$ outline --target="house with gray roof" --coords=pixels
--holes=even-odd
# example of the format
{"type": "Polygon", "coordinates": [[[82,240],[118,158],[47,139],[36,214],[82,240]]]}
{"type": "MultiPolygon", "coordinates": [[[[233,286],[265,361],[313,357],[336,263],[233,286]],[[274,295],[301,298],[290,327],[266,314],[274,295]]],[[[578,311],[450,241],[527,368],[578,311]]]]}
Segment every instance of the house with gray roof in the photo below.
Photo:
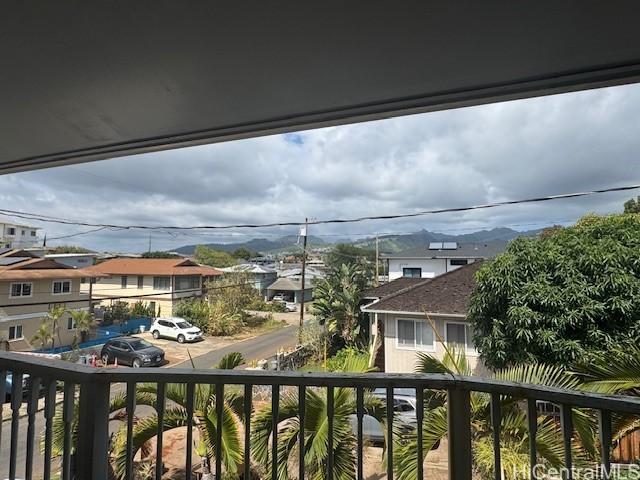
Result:
{"type": "Polygon", "coordinates": [[[371,339],[380,342],[375,366],[386,372],[401,373],[409,373],[414,371],[419,353],[425,353],[441,358],[445,355],[446,347],[464,351],[471,366],[476,374],[481,374],[486,371],[478,356],[473,340],[472,328],[466,317],[472,293],[476,285],[475,275],[482,263],[482,259],[430,279],[401,278],[365,292],[365,297],[371,301],[362,307],[362,311],[369,314],[372,335],[379,337],[371,339]]]}
{"type": "Polygon", "coordinates": [[[432,242],[427,245],[418,247],[392,254],[382,254],[381,258],[386,261],[389,281],[403,277],[420,278],[433,278],[479,260],[492,258],[505,250],[507,245],[506,241],[493,241],[480,243],[436,242],[432,242]]]}

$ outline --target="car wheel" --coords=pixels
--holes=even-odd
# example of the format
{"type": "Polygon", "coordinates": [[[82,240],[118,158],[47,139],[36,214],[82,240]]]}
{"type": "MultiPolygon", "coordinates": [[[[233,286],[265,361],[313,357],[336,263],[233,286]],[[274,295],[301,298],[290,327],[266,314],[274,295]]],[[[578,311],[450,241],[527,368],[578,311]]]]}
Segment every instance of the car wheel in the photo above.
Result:
{"type": "Polygon", "coordinates": [[[103,354],[101,358],[104,365],[108,365],[110,361],[109,355],[105,353],[106,354],[103,354]]]}
{"type": "Polygon", "coordinates": [[[133,360],[132,367],[135,368],[140,368],[142,365],[142,361],[138,358],[137,358],[133,360]]]}
{"type": "Polygon", "coordinates": [[[177,339],[178,343],[182,343],[181,344],[185,342],[185,336],[181,334],[179,335],[178,335],[177,339]]]}
{"type": "Polygon", "coordinates": [[[158,339],[160,338],[160,334],[158,330],[154,330],[152,333],[153,338],[157,340],[158,339]]]}

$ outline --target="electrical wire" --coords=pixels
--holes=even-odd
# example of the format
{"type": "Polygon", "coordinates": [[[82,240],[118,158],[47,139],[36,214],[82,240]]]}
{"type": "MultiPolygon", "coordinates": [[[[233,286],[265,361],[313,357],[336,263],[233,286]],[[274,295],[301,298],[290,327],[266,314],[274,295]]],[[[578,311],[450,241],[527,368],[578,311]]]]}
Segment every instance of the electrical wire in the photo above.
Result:
{"type": "Polygon", "coordinates": [[[164,230],[179,231],[202,230],[215,230],[249,228],[266,228],[309,225],[356,223],[375,220],[387,220],[403,218],[410,218],[443,213],[454,213],[475,210],[488,209],[511,205],[533,203],[588,196],[607,193],[627,191],[640,188],[640,184],[614,187],[581,192],[566,193],[515,200],[511,200],[461,207],[454,207],[426,210],[411,213],[384,215],[377,215],[348,218],[338,218],[322,220],[314,220],[307,222],[278,222],[258,224],[205,225],[193,226],[167,226],[106,224],[62,219],[26,212],[4,209],[0,209],[0,213],[13,217],[45,222],[92,227],[101,227],[128,230],[164,230]]]}

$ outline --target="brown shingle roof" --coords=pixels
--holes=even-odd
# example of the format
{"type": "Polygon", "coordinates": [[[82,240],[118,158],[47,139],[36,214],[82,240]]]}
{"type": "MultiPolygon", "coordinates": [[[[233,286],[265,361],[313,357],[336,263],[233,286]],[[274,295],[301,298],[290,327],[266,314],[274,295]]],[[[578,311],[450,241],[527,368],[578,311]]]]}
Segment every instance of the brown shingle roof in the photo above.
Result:
{"type": "Polygon", "coordinates": [[[0,281],[15,281],[45,279],[58,279],[90,277],[99,277],[106,276],[96,272],[92,273],[88,273],[84,270],[71,267],[58,263],[51,259],[41,258],[40,257],[34,258],[25,257],[24,260],[8,265],[0,265],[0,281]]]}
{"type": "Polygon", "coordinates": [[[453,314],[466,315],[471,295],[476,285],[475,274],[483,262],[477,260],[476,262],[401,290],[363,308],[364,312],[410,312],[421,313],[428,312],[434,314],[453,314]]]}
{"type": "Polygon", "coordinates": [[[135,258],[117,258],[108,260],[94,266],[83,269],[84,271],[101,273],[111,275],[191,275],[214,276],[223,275],[220,271],[211,267],[203,266],[186,259],[157,259],[135,258]]]}
{"type": "Polygon", "coordinates": [[[429,279],[421,278],[402,277],[382,285],[364,291],[362,295],[363,298],[383,298],[409,287],[422,283],[429,279]]]}

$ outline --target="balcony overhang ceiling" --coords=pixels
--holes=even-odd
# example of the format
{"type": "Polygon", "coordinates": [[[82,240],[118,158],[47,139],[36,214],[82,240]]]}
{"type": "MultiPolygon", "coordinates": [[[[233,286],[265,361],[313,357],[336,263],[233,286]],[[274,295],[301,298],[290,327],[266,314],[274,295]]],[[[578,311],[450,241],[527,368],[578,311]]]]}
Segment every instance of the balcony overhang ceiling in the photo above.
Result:
{"type": "Polygon", "coordinates": [[[389,2],[371,0],[275,1],[213,1],[191,2],[147,0],[106,2],[102,1],[40,1],[3,3],[0,23],[0,174],[179,147],[528,97],[635,82],[640,79],[640,4],[635,1],[457,1],[425,0],[389,2]]]}

